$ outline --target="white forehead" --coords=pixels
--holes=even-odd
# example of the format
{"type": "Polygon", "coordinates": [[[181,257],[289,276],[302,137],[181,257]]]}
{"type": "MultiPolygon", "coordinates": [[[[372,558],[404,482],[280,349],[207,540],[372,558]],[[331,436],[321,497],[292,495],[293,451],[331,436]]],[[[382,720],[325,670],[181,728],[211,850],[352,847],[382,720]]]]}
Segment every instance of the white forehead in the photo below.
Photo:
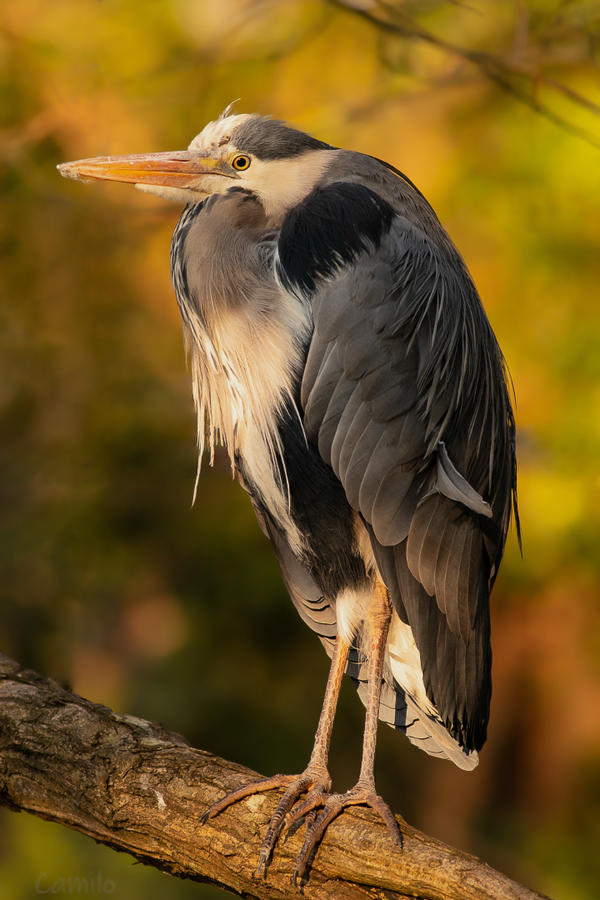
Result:
{"type": "Polygon", "coordinates": [[[208,152],[213,153],[220,148],[227,146],[234,130],[251,117],[249,114],[238,114],[223,117],[208,123],[200,133],[194,137],[189,146],[188,150],[196,152],[208,152]]]}

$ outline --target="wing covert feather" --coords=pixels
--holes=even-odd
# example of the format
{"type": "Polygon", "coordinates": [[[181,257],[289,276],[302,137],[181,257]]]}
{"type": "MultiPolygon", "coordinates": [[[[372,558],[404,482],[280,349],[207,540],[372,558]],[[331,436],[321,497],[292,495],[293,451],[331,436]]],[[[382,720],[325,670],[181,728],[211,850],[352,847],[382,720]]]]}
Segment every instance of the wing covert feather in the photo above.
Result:
{"type": "MultiPolygon", "coordinates": [[[[368,238],[361,243],[353,232],[353,249],[346,254],[338,238],[336,262],[323,266],[325,278],[313,272],[312,310],[314,327],[303,375],[300,395],[307,438],[339,477],[349,502],[368,527],[378,565],[400,618],[410,625],[420,654],[426,690],[447,728],[466,750],[478,749],[485,737],[490,692],[489,591],[502,555],[515,491],[514,428],[502,357],[471,280],[461,260],[438,223],[423,231],[402,215],[385,212],[386,224],[378,232],[370,219],[368,238]]],[[[351,184],[344,185],[345,203],[352,200],[351,184]]],[[[322,187],[319,202],[338,186],[322,187]]],[[[310,199],[304,202],[309,216],[310,199]]]]}

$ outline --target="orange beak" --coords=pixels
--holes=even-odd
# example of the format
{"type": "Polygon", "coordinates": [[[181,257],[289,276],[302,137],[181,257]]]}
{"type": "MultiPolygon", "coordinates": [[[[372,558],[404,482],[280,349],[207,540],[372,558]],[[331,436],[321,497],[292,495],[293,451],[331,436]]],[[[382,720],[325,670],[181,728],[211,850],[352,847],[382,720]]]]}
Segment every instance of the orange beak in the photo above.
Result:
{"type": "Polygon", "coordinates": [[[168,152],[108,157],[99,157],[63,163],[56,166],[62,176],[80,180],[95,179],[109,180],[144,185],[155,185],[183,189],[193,189],[199,185],[198,179],[207,175],[220,175],[234,179],[238,177],[235,171],[225,161],[201,156],[185,151],[168,152]]]}

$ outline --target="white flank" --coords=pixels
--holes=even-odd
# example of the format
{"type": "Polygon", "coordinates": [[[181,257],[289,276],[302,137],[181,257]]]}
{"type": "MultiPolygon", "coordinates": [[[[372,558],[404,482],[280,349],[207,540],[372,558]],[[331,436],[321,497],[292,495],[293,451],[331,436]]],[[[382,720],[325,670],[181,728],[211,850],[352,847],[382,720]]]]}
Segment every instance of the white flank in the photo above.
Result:
{"type": "MultiPolygon", "coordinates": [[[[336,615],[338,632],[344,641],[350,644],[355,643],[355,638],[366,617],[373,598],[373,590],[370,584],[362,590],[346,589],[339,594],[336,599],[336,615]]],[[[364,651],[368,653],[367,646],[364,651]]]]}
{"type": "Polygon", "coordinates": [[[437,711],[427,696],[423,679],[420,654],[415,642],[410,626],[402,622],[394,610],[392,617],[388,639],[387,653],[389,665],[395,679],[398,683],[412,698],[421,710],[434,717],[439,718],[437,711]]]}

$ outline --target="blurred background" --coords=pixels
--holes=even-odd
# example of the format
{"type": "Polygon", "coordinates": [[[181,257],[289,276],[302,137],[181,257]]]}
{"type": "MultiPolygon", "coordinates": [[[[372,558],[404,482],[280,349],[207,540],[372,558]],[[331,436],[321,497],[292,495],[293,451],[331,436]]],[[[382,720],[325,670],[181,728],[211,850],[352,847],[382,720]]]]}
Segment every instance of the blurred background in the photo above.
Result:
{"type": "MultiPolygon", "coordinates": [[[[489,737],[475,774],[427,757],[382,725],[376,770],[380,792],[415,826],[479,856],[530,886],[567,900],[596,899],[600,882],[600,634],[598,609],[600,564],[600,302],[599,3],[549,1],[356,3],[353,11],[319,0],[272,2],[233,0],[19,0],[0,9],[0,179],[2,184],[0,342],[0,650],[93,700],[162,723],[201,747],[268,773],[301,771],[310,752],[327,673],[325,653],[291,608],[272,553],[223,457],[202,473],[197,504],[191,505],[196,463],[194,415],[168,261],[170,238],[179,210],[127,186],[65,182],[54,170],[59,161],[104,154],[180,149],[231,100],[241,97],[237,109],[282,117],[329,142],[382,157],[404,171],[425,192],[468,263],[510,367],[517,394],[523,560],[513,533],[493,596],[494,689],[489,737]]],[[[0,809],[0,896],[5,900],[34,898],[39,875],[53,879],[100,875],[119,898],[218,898],[223,892],[170,878],[55,825],[0,809]]],[[[331,768],[338,788],[351,786],[358,770],[364,709],[346,684],[334,733],[331,768]]]]}

